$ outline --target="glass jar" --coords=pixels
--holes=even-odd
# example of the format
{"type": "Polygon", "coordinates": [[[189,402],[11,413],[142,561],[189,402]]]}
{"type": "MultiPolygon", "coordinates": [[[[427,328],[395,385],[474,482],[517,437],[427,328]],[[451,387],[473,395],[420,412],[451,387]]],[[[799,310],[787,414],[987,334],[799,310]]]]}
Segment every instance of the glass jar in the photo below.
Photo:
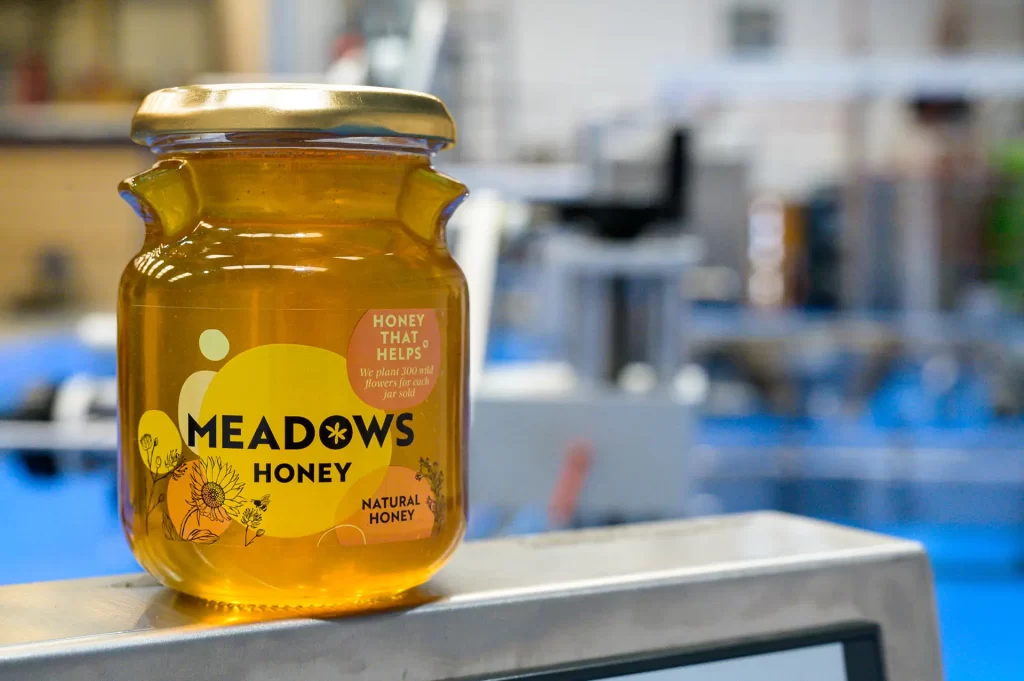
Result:
{"type": "Polygon", "coordinates": [[[467,296],[465,279],[446,247],[445,224],[467,189],[431,168],[431,154],[455,142],[455,125],[441,101],[425,94],[380,89],[302,85],[242,85],[171,88],[147,96],[133,120],[132,140],[150,146],[159,159],[151,169],[122,182],[120,192],[146,223],[145,242],[121,279],[118,304],[118,349],[121,515],[127,537],[140,564],[165,585],[198,597],[221,602],[278,606],[338,606],[387,599],[424,582],[446,562],[463,535],[466,515],[465,467],[467,296]]]}

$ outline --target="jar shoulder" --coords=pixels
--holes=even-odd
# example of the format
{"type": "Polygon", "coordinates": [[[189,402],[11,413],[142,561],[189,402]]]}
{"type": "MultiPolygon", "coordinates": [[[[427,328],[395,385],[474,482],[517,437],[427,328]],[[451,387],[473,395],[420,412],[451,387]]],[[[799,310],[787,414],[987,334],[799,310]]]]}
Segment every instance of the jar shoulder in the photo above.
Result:
{"type": "Polygon", "coordinates": [[[343,295],[347,298],[377,298],[381,296],[430,293],[462,297],[465,293],[465,277],[447,249],[433,247],[408,235],[400,226],[375,224],[300,228],[293,226],[203,225],[184,237],[171,243],[145,247],[125,268],[121,282],[121,298],[124,303],[153,295],[185,299],[250,297],[257,293],[281,303],[291,297],[335,299],[343,295]]]}

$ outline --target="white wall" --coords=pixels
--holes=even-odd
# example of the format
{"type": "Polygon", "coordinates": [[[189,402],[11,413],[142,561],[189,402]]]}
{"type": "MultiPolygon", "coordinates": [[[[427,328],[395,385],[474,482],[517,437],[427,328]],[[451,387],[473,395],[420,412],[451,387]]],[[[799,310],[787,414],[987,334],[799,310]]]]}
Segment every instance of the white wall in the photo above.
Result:
{"type": "Polygon", "coordinates": [[[50,74],[57,92],[74,91],[88,75],[99,69],[112,69],[128,87],[142,91],[190,82],[196,73],[212,69],[215,62],[216,45],[211,20],[210,3],[205,0],[121,0],[116,6],[116,12],[108,13],[104,4],[77,1],[58,4],[53,14],[48,43],[50,74]]]}
{"type": "Polygon", "coordinates": [[[969,39],[973,48],[980,51],[1002,53],[1020,51],[1024,40],[1024,3],[1013,0],[972,0],[973,9],[973,19],[970,26],[969,39]]]}
{"type": "Polygon", "coordinates": [[[221,68],[227,73],[264,73],[268,71],[267,46],[268,42],[269,4],[269,0],[217,0],[217,12],[218,22],[221,28],[221,68]]]}
{"type": "Polygon", "coordinates": [[[143,91],[190,83],[196,74],[213,69],[215,62],[215,31],[211,21],[214,15],[207,0],[121,0],[115,20],[117,44],[116,61],[122,78],[134,88],[143,91]]]}
{"type": "Polygon", "coordinates": [[[267,28],[268,48],[267,60],[271,73],[295,74],[325,73],[333,60],[333,50],[334,42],[344,25],[345,3],[339,0],[269,0],[269,24],[267,28]]]}
{"type": "MultiPolygon", "coordinates": [[[[511,145],[513,155],[530,156],[541,150],[558,158],[573,158],[577,144],[577,132],[583,122],[618,112],[656,110],[659,74],[674,67],[721,59],[728,57],[727,15],[740,0],[516,0],[507,4],[506,38],[513,56],[507,65],[512,90],[511,145]]],[[[796,190],[810,181],[841,172],[845,158],[841,106],[794,104],[730,107],[727,114],[709,122],[709,137],[739,139],[752,155],[754,183],[796,190]]],[[[850,37],[851,13],[848,0],[743,0],[742,5],[777,7],[781,18],[781,57],[802,60],[842,58],[850,37]]],[[[911,57],[933,53],[940,0],[866,0],[870,51],[878,55],[911,57]]],[[[1024,3],[1014,0],[974,0],[969,36],[974,51],[1004,52],[1024,50],[1024,3]]],[[[885,127],[893,116],[899,117],[901,106],[895,105],[872,114],[885,127]]],[[[475,132],[463,126],[464,140],[475,132]]]]}
{"type": "Polygon", "coordinates": [[[83,75],[96,67],[109,64],[109,26],[105,25],[98,19],[95,5],[79,2],[59,4],[53,16],[53,23],[50,28],[51,36],[49,43],[49,71],[55,89],[59,91],[72,87],[83,75]]]}
{"type": "Polygon", "coordinates": [[[512,117],[521,147],[551,147],[561,155],[569,155],[575,144],[575,132],[581,121],[654,102],[659,70],[667,64],[707,60],[719,53],[722,36],[695,27],[714,26],[714,0],[691,0],[687,2],[663,2],[656,0],[522,0],[509,4],[512,51],[516,58],[513,81],[518,115],[512,117]]]}

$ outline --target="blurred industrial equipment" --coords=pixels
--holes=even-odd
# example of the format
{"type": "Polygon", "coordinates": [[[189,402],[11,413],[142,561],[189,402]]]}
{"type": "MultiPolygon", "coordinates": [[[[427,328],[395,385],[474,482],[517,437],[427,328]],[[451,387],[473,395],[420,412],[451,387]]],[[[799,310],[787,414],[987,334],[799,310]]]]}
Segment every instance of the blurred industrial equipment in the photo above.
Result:
{"type": "Polygon", "coordinates": [[[471,438],[471,537],[771,508],[924,538],[938,571],[1019,577],[1024,558],[1024,460],[1019,455],[1024,411],[1024,5],[993,1],[703,3],[465,0],[144,2],[140,0],[0,1],[0,169],[6,220],[0,227],[0,304],[5,309],[0,336],[0,450],[19,453],[0,462],[0,496],[43,517],[107,517],[60,484],[113,493],[107,467],[115,442],[108,385],[114,373],[110,318],[77,324],[85,312],[111,309],[119,270],[140,237],[112,187],[151,160],[126,142],[133,95],[189,80],[321,80],[415,87],[444,96],[460,125],[460,148],[437,163],[473,191],[449,224],[449,242],[471,283],[473,428],[471,438]],[[89,234],[68,234],[63,226],[85,213],[93,219],[89,234]]]}

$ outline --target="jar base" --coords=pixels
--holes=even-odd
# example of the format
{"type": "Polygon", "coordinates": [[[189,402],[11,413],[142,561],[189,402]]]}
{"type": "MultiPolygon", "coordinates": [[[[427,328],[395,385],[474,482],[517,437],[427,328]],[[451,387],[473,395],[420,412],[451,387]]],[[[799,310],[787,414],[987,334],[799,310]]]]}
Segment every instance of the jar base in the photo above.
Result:
{"type": "Polygon", "coordinates": [[[197,619],[219,624],[267,620],[291,617],[307,617],[325,615],[343,615],[404,608],[420,605],[439,599],[440,595],[427,587],[417,586],[396,593],[362,594],[329,598],[284,598],[272,601],[225,597],[209,597],[169,587],[166,599],[172,608],[197,619]]]}
{"type": "Polygon", "coordinates": [[[419,593],[419,586],[397,594],[382,595],[370,597],[356,597],[327,601],[303,602],[271,605],[259,603],[216,601],[201,599],[203,604],[207,607],[235,610],[272,615],[276,613],[306,615],[330,613],[339,614],[394,609],[419,605],[434,599],[419,593]]]}
{"type": "Polygon", "coordinates": [[[186,611],[200,619],[232,619],[233,615],[256,620],[281,616],[307,616],[319,614],[340,614],[410,607],[439,599],[441,595],[426,583],[436,571],[434,567],[402,575],[402,579],[393,582],[376,584],[369,590],[335,592],[325,589],[316,589],[307,595],[298,590],[276,590],[247,588],[221,583],[178,582],[156,572],[151,572],[168,590],[163,600],[174,609],[186,611]]]}

